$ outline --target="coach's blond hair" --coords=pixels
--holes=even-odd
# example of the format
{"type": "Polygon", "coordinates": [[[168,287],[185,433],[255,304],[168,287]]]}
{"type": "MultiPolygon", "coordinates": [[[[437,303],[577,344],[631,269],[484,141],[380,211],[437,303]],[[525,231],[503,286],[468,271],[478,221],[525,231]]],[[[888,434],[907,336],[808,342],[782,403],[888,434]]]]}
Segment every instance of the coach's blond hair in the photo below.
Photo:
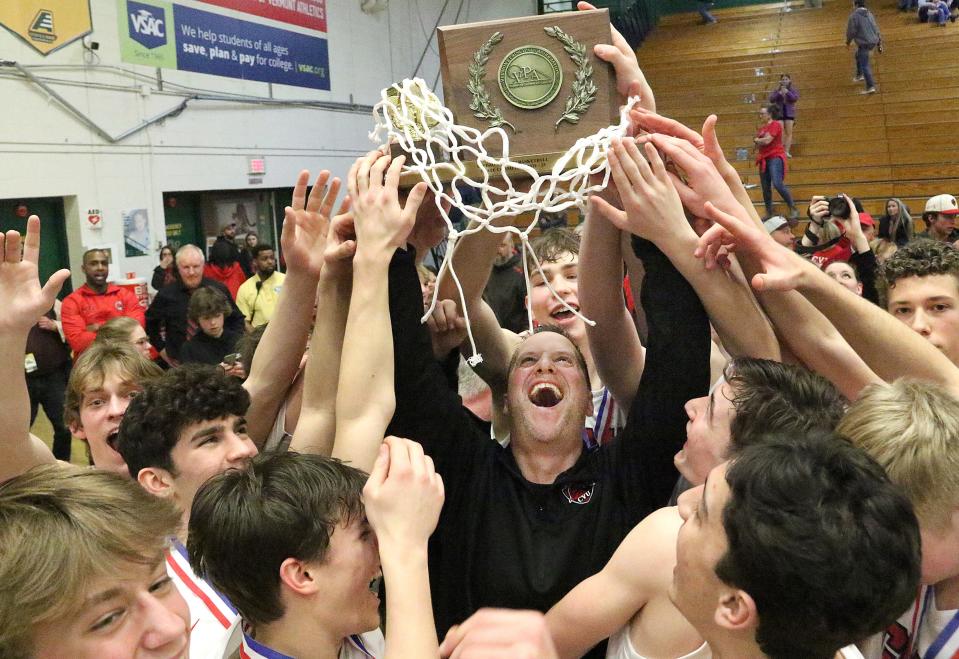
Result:
{"type": "Polygon", "coordinates": [[[39,627],[77,615],[81,609],[91,582],[100,577],[119,576],[124,564],[155,565],[163,559],[163,553],[180,522],[180,516],[171,502],[149,494],[131,480],[109,472],[55,464],[39,466],[0,485],[0,657],[7,659],[29,659],[33,654],[33,634],[39,627]]]}
{"type": "Polygon", "coordinates": [[[959,505],[959,424],[959,402],[940,387],[929,383],[900,379],[891,384],[876,384],[866,388],[841,421],[837,429],[838,433],[866,451],[883,466],[892,481],[897,484],[910,500],[923,526],[938,524],[959,505]]]}

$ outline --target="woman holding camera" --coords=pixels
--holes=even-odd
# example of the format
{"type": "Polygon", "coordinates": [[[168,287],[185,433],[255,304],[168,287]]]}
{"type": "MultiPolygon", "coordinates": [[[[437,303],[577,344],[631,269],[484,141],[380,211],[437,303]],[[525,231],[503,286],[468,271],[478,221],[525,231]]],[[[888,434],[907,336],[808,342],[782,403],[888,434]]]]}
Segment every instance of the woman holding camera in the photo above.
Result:
{"type": "Polygon", "coordinates": [[[759,170],[765,208],[767,218],[773,215],[772,196],[772,187],[777,190],[790,209],[789,218],[792,224],[798,217],[798,211],[790,193],[784,182],[786,153],[782,143],[783,127],[779,122],[778,110],[775,105],[762,107],[760,113],[761,125],[753,141],[757,150],[756,162],[759,170]]]}
{"type": "Polygon", "coordinates": [[[781,74],[778,88],[771,93],[768,99],[770,104],[776,106],[779,110],[784,131],[783,138],[783,145],[787,159],[792,157],[790,150],[793,142],[793,132],[796,115],[795,105],[799,97],[799,91],[794,88],[789,74],[781,74]]]}

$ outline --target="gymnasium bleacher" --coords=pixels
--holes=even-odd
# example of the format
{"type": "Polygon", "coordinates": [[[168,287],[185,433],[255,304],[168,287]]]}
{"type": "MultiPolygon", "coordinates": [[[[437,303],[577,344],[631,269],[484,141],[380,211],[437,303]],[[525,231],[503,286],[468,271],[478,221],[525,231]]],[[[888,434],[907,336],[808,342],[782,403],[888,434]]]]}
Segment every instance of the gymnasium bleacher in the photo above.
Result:
{"type": "MultiPolygon", "coordinates": [[[[778,82],[780,73],[789,73],[801,94],[786,181],[801,211],[813,194],[833,195],[842,192],[861,199],[867,212],[879,217],[889,196],[902,198],[917,218],[929,196],[959,192],[959,118],[959,64],[952,55],[959,44],[959,24],[947,23],[945,28],[919,23],[914,12],[900,13],[892,0],[867,4],[876,17],[884,38],[884,53],[871,56],[879,93],[862,96],[863,82],[853,82],[855,45],[845,48],[845,25],[853,2],[826,0],[821,9],[805,8],[803,2],[783,2],[723,9],[720,1],[713,12],[720,23],[703,27],[697,14],[666,15],[638,51],[641,65],[656,94],[659,112],[697,128],[711,112],[719,115],[718,134],[725,153],[751,187],[750,194],[760,213],[764,213],[751,140],[759,126],[758,111],[778,82]],[[748,149],[746,160],[735,160],[739,149],[748,149]]],[[[777,212],[785,213],[785,206],[774,191],[777,212]]]]}

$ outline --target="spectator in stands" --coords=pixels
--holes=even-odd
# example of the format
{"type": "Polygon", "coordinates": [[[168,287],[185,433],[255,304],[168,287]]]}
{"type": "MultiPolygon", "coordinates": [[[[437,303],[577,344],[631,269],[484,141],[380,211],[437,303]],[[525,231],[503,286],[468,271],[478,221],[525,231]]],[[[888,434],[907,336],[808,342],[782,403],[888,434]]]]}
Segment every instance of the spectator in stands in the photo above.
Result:
{"type": "MultiPolygon", "coordinates": [[[[64,397],[72,363],[69,349],[64,342],[55,312],[61,308],[58,301],[30,330],[27,339],[24,364],[30,408],[30,426],[32,427],[41,404],[53,428],[53,454],[58,460],[69,461],[71,456],[71,433],[64,421],[64,397]]],[[[139,324],[131,318],[121,317],[139,328],[139,324]]]]}
{"type": "Polygon", "coordinates": [[[197,327],[189,324],[187,314],[190,296],[201,287],[212,287],[228,297],[231,307],[231,312],[226,319],[226,329],[237,332],[242,332],[245,318],[233,302],[228,289],[219,282],[203,277],[204,256],[202,251],[194,245],[185,245],[176,252],[176,263],[179,276],[179,281],[169,285],[158,293],[146,313],[146,330],[154,347],[160,352],[160,356],[170,365],[176,366],[181,347],[185,341],[197,331],[197,327]]]}
{"type": "Polygon", "coordinates": [[[778,88],[771,93],[768,99],[770,104],[774,105],[778,108],[784,130],[783,135],[783,145],[787,158],[792,158],[791,149],[793,138],[793,130],[796,117],[795,105],[799,97],[799,93],[792,83],[791,77],[788,73],[781,75],[778,88]]]}
{"type": "Polygon", "coordinates": [[[246,280],[246,276],[239,263],[237,249],[228,242],[217,240],[210,249],[210,262],[204,266],[204,277],[220,282],[225,285],[234,301],[239,288],[246,280]]]}
{"type": "Polygon", "coordinates": [[[255,273],[239,287],[236,298],[237,306],[245,317],[247,330],[251,330],[270,321],[275,311],[277,300],[285,278],[285,274],[277,271],[274,247],[266,243],[260,243],[251,248],[252,260],[255,273]]]}
{"type": "MultiPolygon", "coordinates": [[[[229,260],[234,261],[238,261],[240,256],[240,250],[236,243],[236,234],[237,226],[236,222],[231,222],[223,226],[220,233],[214,241],[214,245],[218,244],[222,244],[229,248],[231,258],[229,260]]],[[[210,260],[212,261],[212,248],[211,246],[210,260]]],[[[242,207],[242,205],[237,206],[242,207]]]]}
{"type": "Polygon", "coordinates": [[[189,320],[201,329],[183,345],[180,352],[181,363],[200,363],[214,365],[224,364],[224,359],[229,355],[233,355],[233,359],[225,365],[227,371],[242,378],[242,366],[237,364],[234,352],[237,341],[243,332],[225,328],[225,320],[231,309],[229,302],[220,292],[211,288],[200,287],[190,298],[188,309],[189,320]]]}
{"type": "Polygon", "coordinates": [[[795,248],[796,239],[785,217],[781,216],[774,216],[764,221],[764,227],[769,235],[778,243],[792,250],[795,248]]]}
{"type": "Polygon", "coordinates": [[[145,359],[152,360],[151,345],[148,337],[143,327],[131,318],[125,317],[118,317],[108,320],[98,331],[95,343],[101,343],[110,341],[131,344],[145,359]]]}
{"type": "Polygon", "coordinates": [[[956,228],[956,217],[959,213],[959,207],[954,196],[947,194],[941,194],[928,199],[922,218],[926,226],[926,231],[920,235],[935,240],[955,244],[959,238],[959,232],[956,228]]]}
{"type": "Polygon", "coordinates": [[[702,24],[708,25],[717,23],[718,19],[710,13],[710,9],[714,6],[715,2],[712,0],[697,0],[697,10],[702,19],[702,24]]]}
{"type": "Polygon", "coordinates": [[[86,276],[86,283],[63,300],[61,315],[64,335],[75,355],[79,356],[93,341],[100,326],[109,319],[118,316],[128,316],[137,320],[140,324],[144,324],[144,310],[135,294],[128,289],[107,283],[109,265],[107,252],[101,249],[86,250],[83,256],[81,269],[86,276]]]}
{"type": "Polygon", "coordinates": [[[944,28],[946,20],[951,18],[950,5],[944,0],[918,0],[918,18],[920,22],[925,23],[929,22],[944,28]]]}
{"type": "Polygon", "coordinates": [[[528,321],[526,309],[526,285],[519,254],[514,250],[512,233],[505,232],[494,259],[491,273],[482,297],[492,309],[501,327],[510,331],[518,333],[528,329],[528,321]]]}
{"type": "Polygon", "coordinates": [[[174,258],[173,249],[168,245],[164,245],[160,251],[160,260],[159,264],[154,270],[151,282],[152,287],[157,291],[176,280],[176,270],[174,264],[174,258]]]}
{"type": "Polygon", "coordinates": [[[863,287],[854,266],[847,262],[839,260],[835,260],[826,264],[823,271],[833,279],[854,293],[858,295],[862,296],[863,287]]]}
{"type": "Polygon", "coordinates": [[[258,243],[258,235],[254,232],[250,231],[245,236],[243,240],[243,246],[240,250],[239,262],[248,278],[256,273],[253,265],[253,250],[258,243]]]}
{"type": "Polygon", "coordinates": [[[912,217],[906,204],[898,198],[889,198],[886,203],[884,215],[880,216],[878,234],[879,239],[892,243],[898,247],[902,247],[913,238],[914,229],[912,217]]]}
{"type": "Polygon", "coordinates": [[[796,220],[798,216],[798,211],[789,191],[784,182],[785,174],[785,160],[786,154],[782,141],[783,128],[778,119],[776,106],[765,106],[760,109],[760,118],[762,123],[756,136],[753,140],[757,150],[756,162],[759,167],[763,196],[767,218],[773,216],[772,187],[776,189],[789,208],[790,212],[790,220],[796,220]]]}
{"type": "Polygon", "coordinates": [[[879,282],[881,296],[888,312],[928,340],[954,363],[959,366],[959,252],[948,243],[924,239],[916,239],[899,250],[883,264],[879,282]]]}
{"type": "Polygon", "coordinates": [[[870,59],[871,51],[878,46],[881,52],[881,34],[874,16],[865,6],[865,0],[854,0],[854,9],[847,20],[846,41],[847,48],[854,40],[858,46],[855,58],[856,66],[856,74],[853,82],[865,81],[865,89],[862,94],[873,94],[877,91],[871,68],[870,59]]]}

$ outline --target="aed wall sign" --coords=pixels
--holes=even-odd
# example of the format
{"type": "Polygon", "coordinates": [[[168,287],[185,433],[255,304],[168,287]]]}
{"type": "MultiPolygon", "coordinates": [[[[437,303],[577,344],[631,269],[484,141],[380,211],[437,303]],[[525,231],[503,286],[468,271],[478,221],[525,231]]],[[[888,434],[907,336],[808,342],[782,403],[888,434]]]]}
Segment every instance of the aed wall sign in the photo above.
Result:
{"type": "Polygon", "coordinates": [[[36,50],[44,55],[54,51],[78,39],[91,32],[92,24],[89,0],[6,0],[0,3],[0,24],[19,37],[36,50]]]}

